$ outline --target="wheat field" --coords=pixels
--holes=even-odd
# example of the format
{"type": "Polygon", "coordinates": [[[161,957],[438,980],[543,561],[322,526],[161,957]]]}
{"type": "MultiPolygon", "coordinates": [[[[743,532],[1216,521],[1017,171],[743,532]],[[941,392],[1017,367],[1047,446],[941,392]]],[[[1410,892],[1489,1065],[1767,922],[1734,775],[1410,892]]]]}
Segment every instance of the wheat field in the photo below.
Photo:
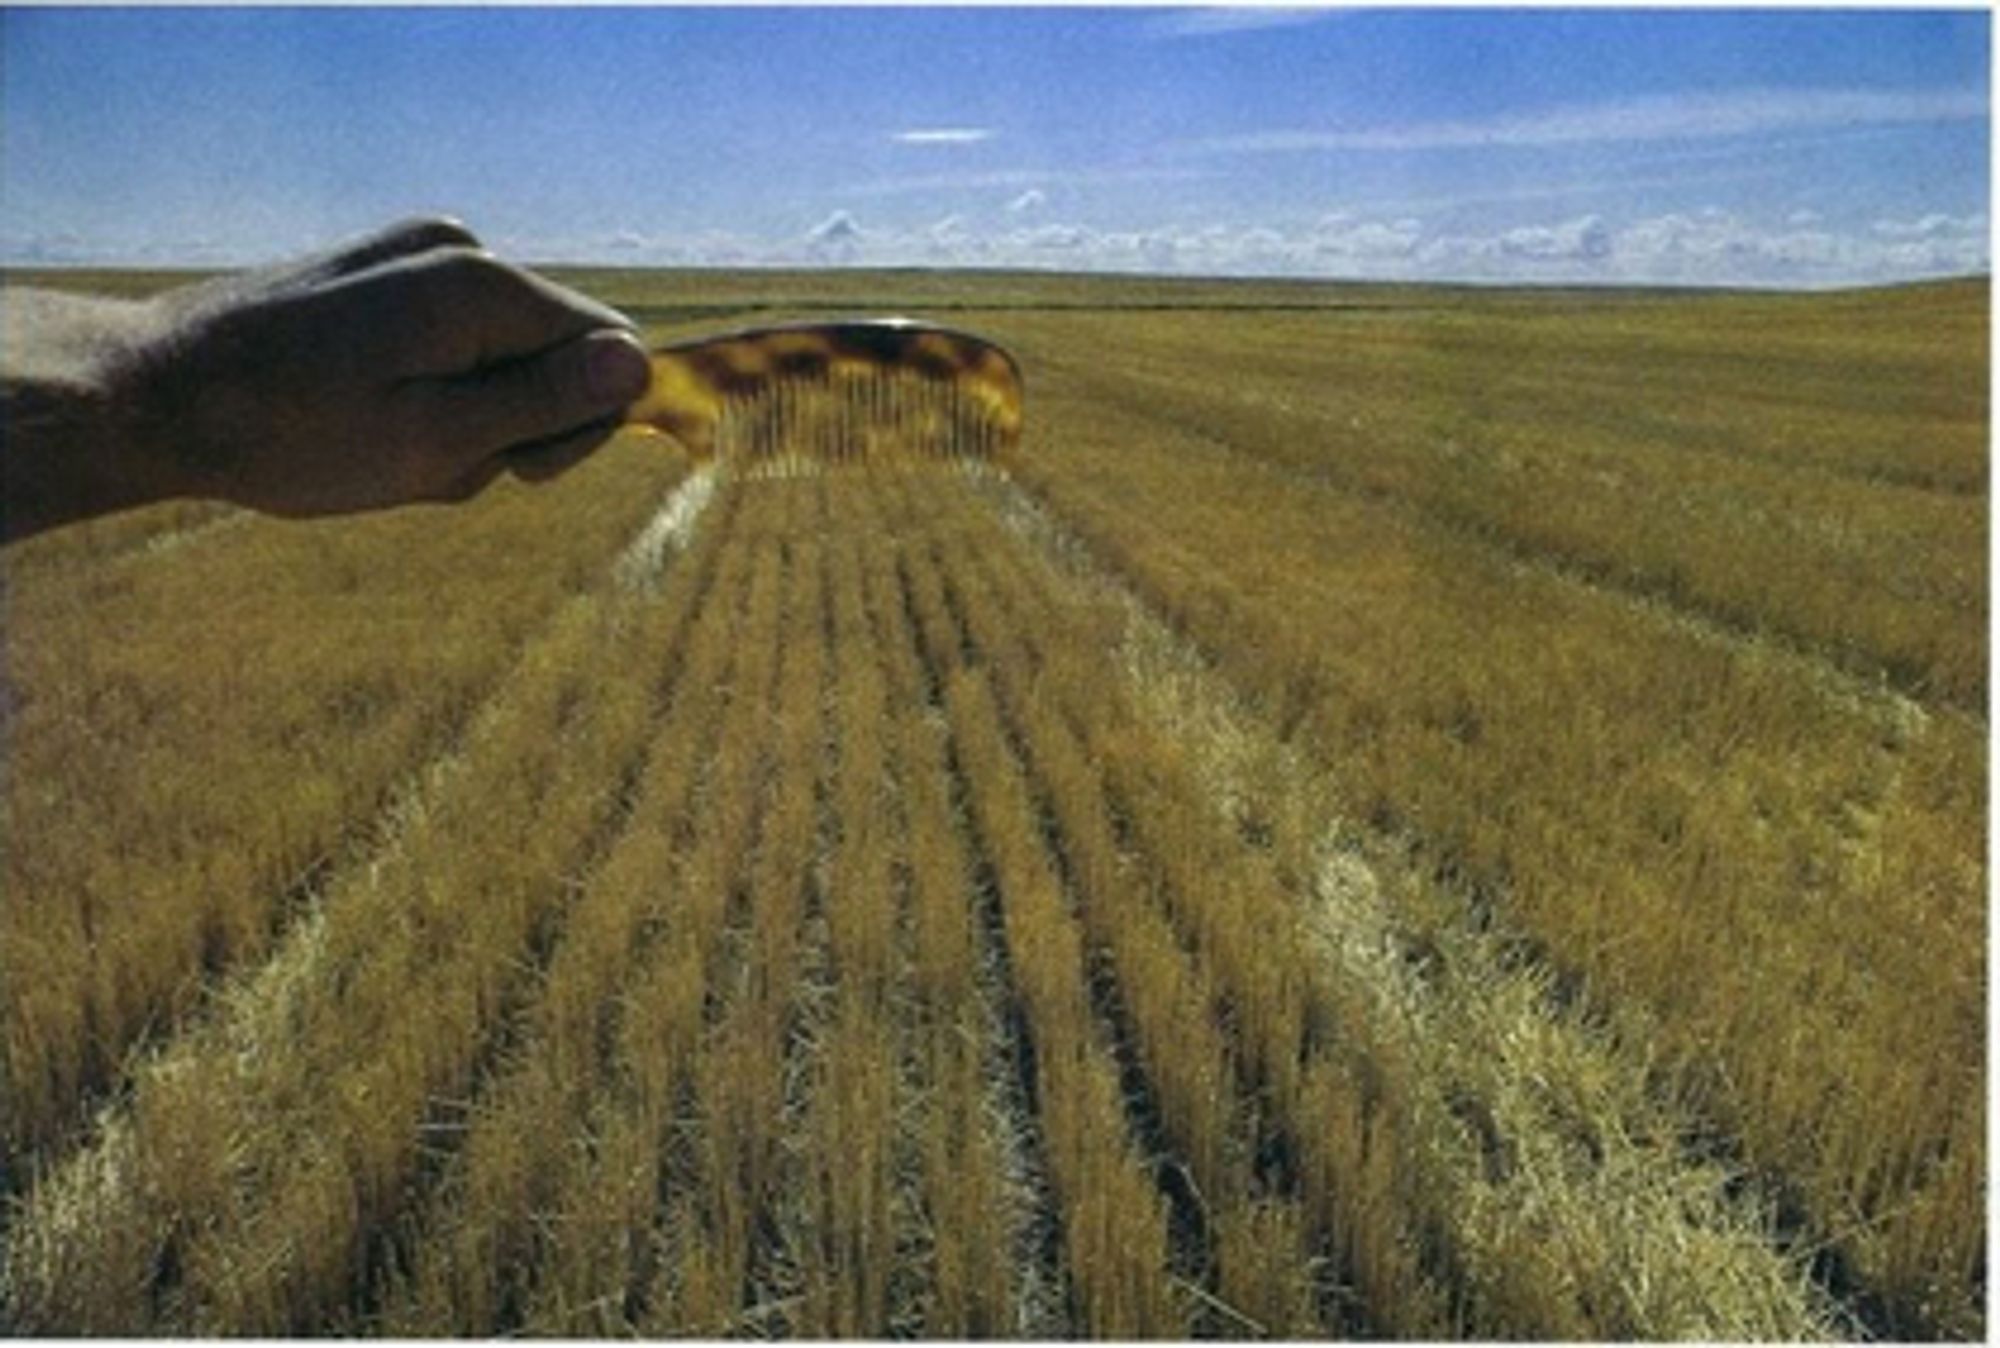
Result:
{"type": "Polygon", "coordinates": [[[589,273],[567,276],[668,338],[760,318],[897,310],[974,328],[1014,350],[1028,379],[1026,438],[1007,460],[752,473],[631,434],[548,488],[498,487],[469,507],[301,526],[198,505],[157,509],[33,539],[7,552],[0,1321],[19,1333],[909,1337],[1978,1338],[1985,1332],[1987,291],[1983,281],[1829,296],[1598,294],[962,275],[589,273]]]}

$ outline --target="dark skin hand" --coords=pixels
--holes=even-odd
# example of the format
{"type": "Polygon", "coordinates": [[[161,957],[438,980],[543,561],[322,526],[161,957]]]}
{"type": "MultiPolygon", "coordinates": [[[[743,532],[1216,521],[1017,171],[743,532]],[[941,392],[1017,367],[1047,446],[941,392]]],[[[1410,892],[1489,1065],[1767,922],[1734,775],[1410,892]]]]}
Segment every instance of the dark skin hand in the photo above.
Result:
{"type": "Polygon", "coordinates": [[[601,445],[648,382],[648,362],[629,321],[612,309],[490,255],[461,224],[443,219],[411,221],[317,258],[186,287],[135,303],[8,287],[0,301],[0,450],[7,540],[110,511],[171,499],[217,499],[281,516],[304,517],[470,498],[505,471],[535,482],[555,476],[601,445]]]}

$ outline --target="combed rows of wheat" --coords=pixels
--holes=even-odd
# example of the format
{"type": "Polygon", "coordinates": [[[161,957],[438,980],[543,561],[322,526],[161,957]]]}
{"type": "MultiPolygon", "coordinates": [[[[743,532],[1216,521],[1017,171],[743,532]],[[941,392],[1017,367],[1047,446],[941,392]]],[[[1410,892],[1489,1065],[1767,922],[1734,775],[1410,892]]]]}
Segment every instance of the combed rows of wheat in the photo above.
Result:
{"type": "Polygon", "coordinates": [[[645,584],[601,577],[559,600],[427,761],[258,949],[133,1060],[123,1087],[28,1184],[7,1233],[6,1310],[19,1327],[64,1331],[1057,1335],[1414,1333],[1799,1334],[1830,1328],[1801,1268],[1769,1245],[1769,1218],[1681,1145],[1686,1124],[1643,1090],[1643,1072],[1445,916],[1450,976],[1411,982],[1374,892],[1329,890],[1322,826],[1301,781],[1273,767],[1247,789],[1285,822],[1259,831],[1226,806],[1211,742],[1164,713],[1132,660],[1133,618],[1120,590],[1064,568],[1007,518],[1008,485],[941,469],[719,481],[681,549],[645,584]]]}

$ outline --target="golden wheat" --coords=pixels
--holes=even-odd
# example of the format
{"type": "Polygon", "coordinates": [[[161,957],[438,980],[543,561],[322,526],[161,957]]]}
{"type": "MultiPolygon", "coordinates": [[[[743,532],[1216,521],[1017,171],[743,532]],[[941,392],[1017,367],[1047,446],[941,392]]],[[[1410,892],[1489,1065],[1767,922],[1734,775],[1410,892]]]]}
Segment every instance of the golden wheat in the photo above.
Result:
{"type": "MultiPolygon", "coordinates": [[[[1594,585],[1591,575],[1523,563],[1521,548],[1353,489],[1341,473],[1378,471],[1368,453],[1344,453],[1319,432],[1319,403],[1210,438],[1104,401],[1092,375],[1070,390],[1044,379],[1038,424],[1064,446],[1061,462],[1026,455],[1019,468],[1069,524],[1258,699],[1275,723],[1339,769],[1334,785],[1350,815],[1423,840],[1436,865],[1508,906],[1555,957],[1677,1064],[1687,1096],[1766,1166],[1811,1193],[1822,1234],[1884,1287],[1911,1324],[1934,1324],[1939,1305],[1970,1307],[1983,1221],[1976,1192],[1947,1178],[1982,1155],[1979,946],[1950,935],[1979,912],[1984,725],[1952,705],[1983,680],[1924,680],[1941,695],[1928,706],[1838,674],[1805,650],[1737,636],[1707,615],[1594,585]],[[1306,479],[1294,467],[1308,451],[1326,460],[1327,475],[1306,479]]],[[[1959,527],[1901,563],[1947,576],[1977,563],[1959,527]]],[[[1920,618],[1924,631],[1970,651],[1980,619],[1920,618]]],[[[1759,576],[1747,555],[1716,564],[1759,576]]]]}
{"type": "MultiPolygon", "coordinates": [[[[6,1224],[0,1319],[25,1332],[240,1333],[1798,1338],[1979,1332],[1984,1163],[1983,820],[1983,385],[1965,373],[1985,330],[1958,289],[1805,300],[1358,295],[1340,311],[1318,290],[1090,284],[1105,309],[988,314],[1031,372],[1030,442],[1005,470],[889,462],[745,475],[623,443],[551,494],[501,493],[441,532],[428,514],[294,531],[225,512],[169,510],[10,552],[10,632],[47,637],[9,672],[6,1224]],[[1117,310],[1271,295],[1287,312],[1117,310]],[[276,685],[252,681],[249,646],[282,651],[276,685]]],[[[779,309],[799,278],[743,283],[779,309]]],[[[964,293],[1048,299],[1025,279],[964,293]]]]}
{"type": "Polygon", "coordinates": [[[449,748],[481,701],[565,595],[577,593],[673,475],[672,463],[613,451],[562,489],[584,523],[557,546],[536,543],[538,507],[523,491],[501,492],[449,532],[418,510],[341,528],[250,522],[160,558],[115,558],[103,566],[54,572],[10,555],[8,768],[26,787],[5,792],[0,974],[7,987],[0,1130],[15,1157],[75,1135],[90,1101],[116,1085],[132,1045],[194,1010],[205,978],[258,959],[346,851],[369,846],[371,827],[413,773],[449,748]]]}

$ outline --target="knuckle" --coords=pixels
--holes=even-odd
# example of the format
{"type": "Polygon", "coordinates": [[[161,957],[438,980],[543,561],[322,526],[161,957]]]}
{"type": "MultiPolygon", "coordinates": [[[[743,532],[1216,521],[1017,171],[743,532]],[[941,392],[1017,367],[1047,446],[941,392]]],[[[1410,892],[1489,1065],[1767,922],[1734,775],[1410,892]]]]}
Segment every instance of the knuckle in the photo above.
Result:
{"type": "Polygon", "coordinates": [[[315,262],[308,270],[331,277],[349,275],[382,264],[421,258],[437,249],[461,247],[478,248],[478,241],[464,225],[451,217],[424,215],[404,219],[363,237],[315,262]]]}
{"type": "Polygon", "coordinates": [[[419,215],[400,221],[386,231],[384,241],[404,251],[418,252],[441,248],[477,248],[481,246],[476,236],[457,218],[446,215],[419,215]]]}
{"type": "Polygon", "coordinates": [[[432,275],[445,283],[484,286],[507,273],[508,267],[489,251],[475,244],[451,243],[428,250],[420,264],[432,275]]]}

